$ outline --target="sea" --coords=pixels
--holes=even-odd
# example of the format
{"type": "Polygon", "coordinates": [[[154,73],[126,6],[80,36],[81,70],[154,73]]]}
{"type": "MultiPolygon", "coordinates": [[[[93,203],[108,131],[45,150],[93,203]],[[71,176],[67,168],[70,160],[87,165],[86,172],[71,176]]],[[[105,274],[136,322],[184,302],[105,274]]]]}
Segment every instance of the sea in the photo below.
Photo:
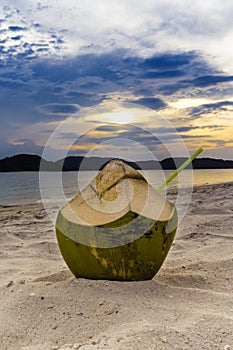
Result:
{"type": "MultiPolygon", "coordinates": [[[[64,202],[64,198],[68,200],[75,196],[80,190],[90,183],[90,181],[98,174],[94,171],[75,171],[73,172],[66,172],[62,173],[58,172],[22,172],[0,173],[0,206],[22,205],[29,204],[41,203],[49,201],[54,204],[64,202]]],[[[167,186],[168,190],[175,188],[191,187],[195,185],[214,184],[229,182],[233,182],[233,169],[206,169],[204,170],[184,170],[167,186]]],[[[156,170],[145,170],[143,173],[149,183],[155,188],[162,184],[169,176],[173,171],[168,170],[164,171],[156,170]]]]}

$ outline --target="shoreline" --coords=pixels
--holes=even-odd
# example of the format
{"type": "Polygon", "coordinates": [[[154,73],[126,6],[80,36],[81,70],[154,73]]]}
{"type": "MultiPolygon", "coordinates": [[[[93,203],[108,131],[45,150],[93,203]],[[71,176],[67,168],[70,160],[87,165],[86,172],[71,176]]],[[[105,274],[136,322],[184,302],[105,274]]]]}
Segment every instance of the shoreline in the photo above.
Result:
{"type": "MultiPolygon", "coordinates": [[[[58,248],[53,224],[48,218],[42,203],[0,207],[1,234],[0,239],[0,257],[1,261],[0,276],[0,334],[1,350],[126,350],[162,349],[169,350],[180,349],[231,350],[233,342],[232,332],[233,314],[233,263],[232,241],[233,237],[233,182],[225,182],[220,184],[213,184],[194,186],[191,202],[185,217],[178,228],[174,242],[163,265],[158,273],[152,280],[136,282],[120,282],[75,278],[64,263],[58,248]]],[[[169,192],[171,197],[177,193],[169,192]]]]}
{"type": "MultiPolygon", "coordinates": [[[[210,187],[214,189],[218,188],[222,188],[229,187],[233,186],[233,181],[226,181],[224,182],[215,183],[209,184],[202,184],[194,185],[191,187],[184,187],[180,188],[183,190],[187,190],[194,189],[191,191],[195,192],[199,190],[200,189],[210,188],[210,187]]],[[[32,202],[15,204],[0,204],[0,210],[4,209],[21,207],[34,206],[44,206],[43,203],[42,199],[36,202],[32,202]]],[[[176,187],[168,189],[167,193],[168,195],[172,194],[176,194],[178,192],[177,185],[176,187]]],[[[55,206],[56,206],[55,202],[54,205],[55,206]]]]}

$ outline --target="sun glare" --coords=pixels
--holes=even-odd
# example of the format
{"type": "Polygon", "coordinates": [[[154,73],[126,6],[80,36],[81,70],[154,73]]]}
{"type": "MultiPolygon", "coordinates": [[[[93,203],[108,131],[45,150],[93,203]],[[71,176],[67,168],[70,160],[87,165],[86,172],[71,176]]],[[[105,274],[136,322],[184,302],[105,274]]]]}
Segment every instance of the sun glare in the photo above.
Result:
{"type": "Polygon", "coordinates": [[[204,98],[184,98],[186,99],[181,99],[175,102],[169,104],[173,107],[179,109],[188,108],[197,107],[203,104],[212,103],[213,103],[213,100],[204,98]]]}
{"type": "Polygon", "coordinates": [[[122,111],[120,112],[113,112],[105,114],[105,117],[108,122],[116,123],[121,124],[126,124],[134,121],[135,119],[134,115],[133,115],[132,111],[122,111]]]}

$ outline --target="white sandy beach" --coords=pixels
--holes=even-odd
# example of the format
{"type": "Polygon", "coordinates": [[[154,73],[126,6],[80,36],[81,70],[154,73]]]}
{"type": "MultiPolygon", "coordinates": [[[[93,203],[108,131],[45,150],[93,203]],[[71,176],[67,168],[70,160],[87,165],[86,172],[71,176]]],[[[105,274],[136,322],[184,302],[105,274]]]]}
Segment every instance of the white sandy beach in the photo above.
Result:
{"type": "Polygon", "coordinates": [[[140,282],[120,282],[87,280],[74,278],[63,261],[57,246],[54,228],[41,205],[30,205],[0,208],[1,233],[0,238],[0,350],[42,350],[69,349],[91,350],[104,349],[109,350],[180,349],[229,350],[233,348],[233,182],[224,184],[195,187],[192,201],[187,214],[178,229],[174,243],[163,266],[153,280],[140,282]]]}

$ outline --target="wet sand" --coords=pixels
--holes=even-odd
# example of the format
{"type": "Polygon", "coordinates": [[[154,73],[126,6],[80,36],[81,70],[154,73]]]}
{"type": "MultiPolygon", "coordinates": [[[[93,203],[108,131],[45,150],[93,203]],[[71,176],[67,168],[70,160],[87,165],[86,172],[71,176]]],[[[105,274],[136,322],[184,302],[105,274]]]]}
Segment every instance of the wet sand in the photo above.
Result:
{"type": "MultiPolygon", "coordinates": [[[[53,225],[40,204],[10,207],[0,207],[0,222],[1,226],[0,245],[0,349],[5,350],[15,349],[20,350],[68,350],[72,349],[91,350],[104,349],[108,350],[181,349],[216,349],[229,350],[233,348],[233,183],[201,186],[194,189],[192,202],[184,219],[178,229],[174,243],[160,271],[151,281],[135,282],[96,281],[74,278],[66,266],[58,249],[53,225]]],[[[174,200],[175,192],[170,194],[170,198],[174,200]]]]}

